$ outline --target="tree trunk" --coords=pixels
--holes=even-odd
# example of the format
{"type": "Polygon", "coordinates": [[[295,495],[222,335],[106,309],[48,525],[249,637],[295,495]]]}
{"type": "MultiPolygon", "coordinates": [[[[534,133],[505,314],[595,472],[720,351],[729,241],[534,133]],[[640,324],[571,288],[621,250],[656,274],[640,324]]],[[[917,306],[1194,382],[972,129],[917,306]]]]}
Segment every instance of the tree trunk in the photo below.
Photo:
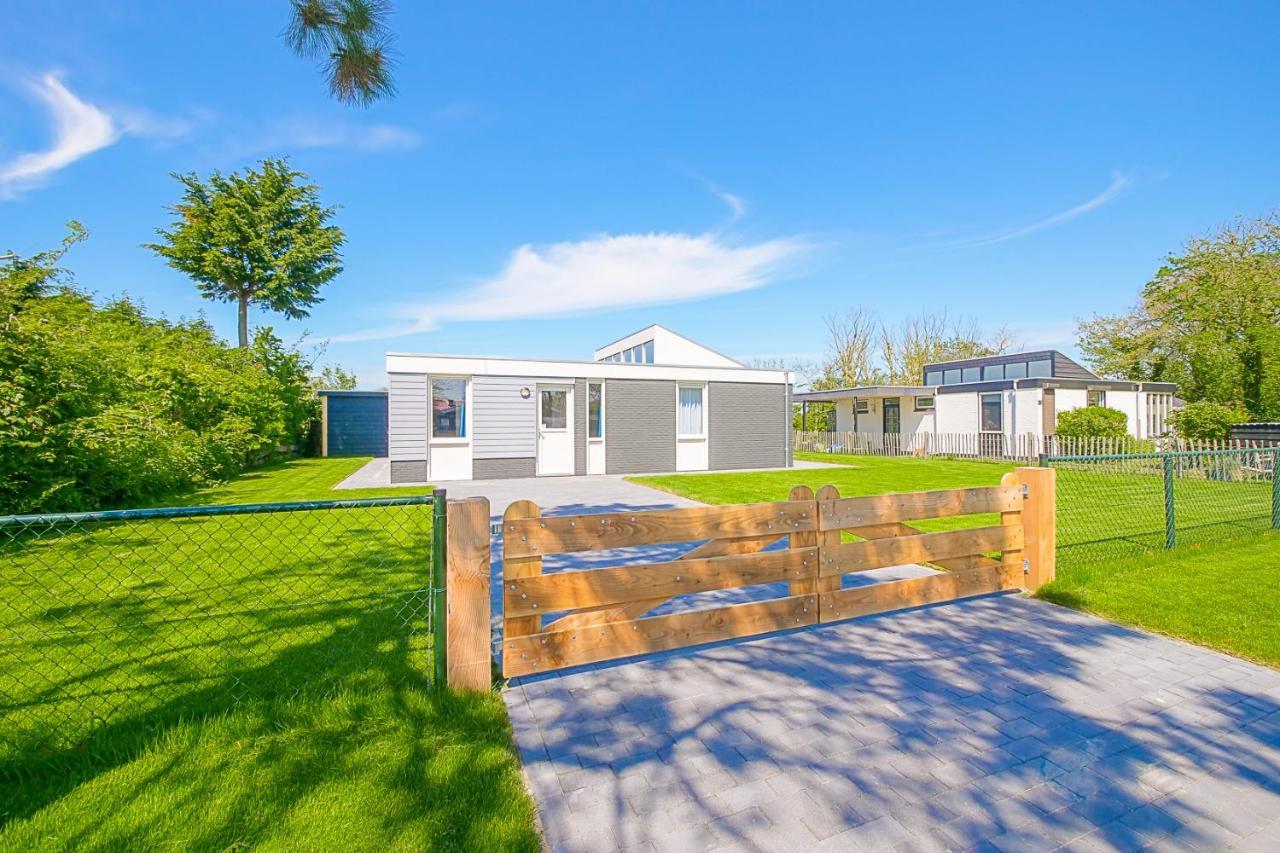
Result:
{"type": "Polygon", "coordinates": [[[239,295],[238,310],[238,344],[241,349],[247,349],[249,345],[248,332],[248,311],[249,299],[248,295],[243,293],[239,295]]]}

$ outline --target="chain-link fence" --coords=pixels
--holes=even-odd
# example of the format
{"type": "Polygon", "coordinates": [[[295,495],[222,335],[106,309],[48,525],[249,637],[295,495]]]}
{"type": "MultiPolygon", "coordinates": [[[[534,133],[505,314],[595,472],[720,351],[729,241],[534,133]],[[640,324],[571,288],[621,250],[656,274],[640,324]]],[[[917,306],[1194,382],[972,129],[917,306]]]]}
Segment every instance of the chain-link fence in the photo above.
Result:
{"type": "Polygon", "coordinates": [[[1057,470],[1057,553],[1060,566],[1082,565],[1154,550],[1210,541],[1280,527],[1280,447],[1229,450],[1078,456],[1047,456],[1043,461],[1057,470]]]}
{"type": "Polygon", "coordinates": [[[58,515],[0,517],[0,766],[19,767],[75,749],[110,749],[111,736],[222,712],[250,703],[330,696],[341,691],[427,685],[439,670],[443,644],[433,642],[433,616],[442,599],[444,502],[425,497],[117,511],[58,515]]]}

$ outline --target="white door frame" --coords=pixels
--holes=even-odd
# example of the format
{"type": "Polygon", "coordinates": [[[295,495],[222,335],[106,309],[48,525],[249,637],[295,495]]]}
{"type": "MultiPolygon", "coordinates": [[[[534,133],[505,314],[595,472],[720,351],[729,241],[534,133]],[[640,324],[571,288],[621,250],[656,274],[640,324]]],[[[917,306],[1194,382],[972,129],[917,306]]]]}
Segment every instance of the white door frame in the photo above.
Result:
{"type": "Polygon", "coordinates": [[[573,475],[575,471],[574,418],[574,384],[554,383],[538,383],[536,387],[537,398],[536,409],[536,472],[538,476],[558,476],[573,475]],[[566,409],[565,428],[544,428],[543,410],[543,391],[565,391],[566,409]],[[553,459],[547,460],[548,453],[543,451],[548,447],[555,447],[558,455],[553,459]]]}

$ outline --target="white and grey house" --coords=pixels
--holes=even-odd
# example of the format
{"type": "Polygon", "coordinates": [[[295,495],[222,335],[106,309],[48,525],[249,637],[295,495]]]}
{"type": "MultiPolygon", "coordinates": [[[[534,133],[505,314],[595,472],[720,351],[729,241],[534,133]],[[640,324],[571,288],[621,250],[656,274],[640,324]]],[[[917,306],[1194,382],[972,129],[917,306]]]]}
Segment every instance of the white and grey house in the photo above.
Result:
{"type": "Polygon", "coordinates": [[[791,464],[792,373],[783,370],[751,368],[656,324],[595,350],[591,362],[403,353],[388,353],[388,450],[392,483],[527,477],[785,467],[791,464]]]}
{"type": "Polygon", "coordinates": [[[1056,433],[1057,417],[1062,411],[1088,406],[1108,406],[1126,414],[1129,434],[1140,439],[1166,435],[1175,402],[1175,383],[1104,380],[1057,350],[1043,350],[929,364],[924,367],[921,385],[893,386],[868,386],[797,393],[794,399],[803,406],[815,402],[835,403],[834,429],[838,432],[898,436],[978,434],[994,446],[1012,447],[1018,436],[1030,436],[1042,442],[1056,433]]]}

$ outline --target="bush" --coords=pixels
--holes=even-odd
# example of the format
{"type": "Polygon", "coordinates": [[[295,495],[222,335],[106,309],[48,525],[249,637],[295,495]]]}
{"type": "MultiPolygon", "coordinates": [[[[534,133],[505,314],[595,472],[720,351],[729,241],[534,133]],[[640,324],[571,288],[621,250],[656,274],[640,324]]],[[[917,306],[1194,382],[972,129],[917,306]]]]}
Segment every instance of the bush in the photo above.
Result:
{"type": "Polygon", "coordinates": [[[1173,413],[1170,418],[1175,432],[1184,439],[1205,440],[1219,440],[1229,438],[1232,425],[1249,421],[1248,412],[1239,407],[1207,401],[1190,402],[1183,408],[1173,413]]]}
{"type": "Polygon", "coordinates": [[[1126,414],[1118,410],[1102,406],[1088,406],[1064,411],[1058,414],[1056,431],[1058,435],[1070,438],[1122,438],[1128,436],[1128,420],[1126,414]]]}
{"type": "Polygon", "coordinates": [[[59,282],[53,263],[61,253],[50,253],[0,269],[0,486],[0,513],[79,510],[150,502],[233,475],[283,448],[303,448],[318,410],[305,359],[267,329],[260,330],[248,351],[226,346],[203,320],[176,323],[146,316],[139,304],[121,298],[98,307],[87,294],[59,282]]]}

